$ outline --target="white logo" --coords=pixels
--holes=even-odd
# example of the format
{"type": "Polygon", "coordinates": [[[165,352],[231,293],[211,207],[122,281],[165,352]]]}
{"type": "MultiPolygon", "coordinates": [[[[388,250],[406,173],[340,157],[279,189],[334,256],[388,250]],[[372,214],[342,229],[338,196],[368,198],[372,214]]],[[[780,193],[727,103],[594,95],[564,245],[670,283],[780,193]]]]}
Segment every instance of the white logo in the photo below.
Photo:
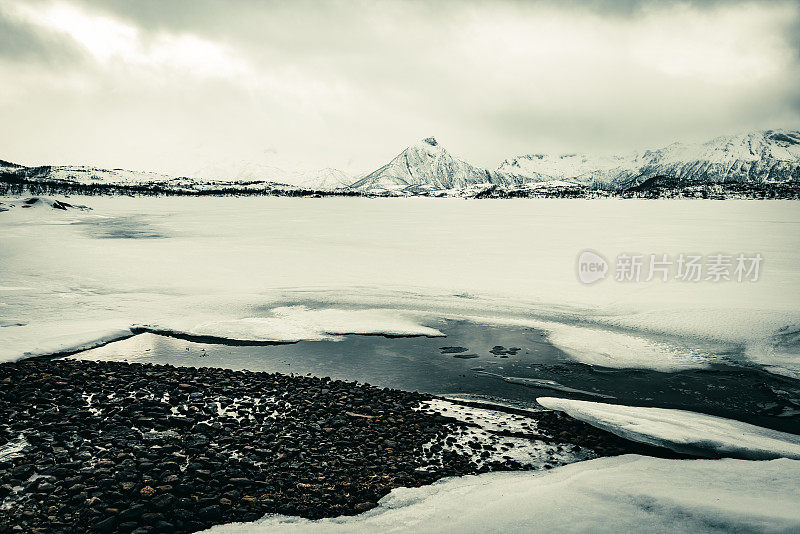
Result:
{"type": "Polygon", "coordinates": [[[605,278],[609,268],[608,263],[604,257],[593,251],[589,250],[584,250],[579,254],[577,262],[577,272],[579,280],[585,284],[591,284],[596,282],[605,278]]]}

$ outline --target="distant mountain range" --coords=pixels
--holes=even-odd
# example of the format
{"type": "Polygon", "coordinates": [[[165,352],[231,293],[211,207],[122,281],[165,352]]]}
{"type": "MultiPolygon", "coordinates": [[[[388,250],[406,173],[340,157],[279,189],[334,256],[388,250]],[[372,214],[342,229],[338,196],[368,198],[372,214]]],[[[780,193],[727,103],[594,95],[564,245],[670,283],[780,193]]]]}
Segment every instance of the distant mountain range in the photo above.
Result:
{"type": "Polygon", "coordinates": [[[700,144],[675,143],[659,149],[622,155],[594,157],[584,154],[564,154],[555,156],[543,154],[524,155],[503,162],[497,170],[534,180],[563,180],[604,189],[624,189],[640,185],[653,178],[661,177],[684,183],[708,183],[741,182],[761,183],[800,180],[800,130],[766,130],[731,136],[718,137],[700,144]]]}
{"type": "Polygon", "coordinates": [[[784,197],[787,190],[795,197],[800,186],[800,130],[765,130],[716,138],[700,144],[675,143],[662,148],[635,153],[607,156],[593,156],[585,154],[530,154],[507,159],[495,170],[482,169],[454,157],[431,136],[407,148],[386,164],[359,179],[336,169],[289,173],[273,167],[243,164],[199,171],[194,177],[172,177],[163,174],[77,166],[49,166],[31,167],[0,161],[0,183],[4,192],[38,187],[46,192],[102,193],[199,194],[343,194],[381,196],[609,196],[665,196],[677,192],[687,192],[687,196],[702,196],[711,191],[735,191],[745,196],[768,197],[777,190],[784,197]]]}
{"type": "Polygon", "coordinates": [[[304,188],[330,190],[347,187],[355,181],[355,177],[338,169],[328,168],[300,171],[288,171],[280,167],[244,160],[239,161],[228,161],[206,166],[192,173],[189,177],[200,181],[239,182],[249,182],[264,181],[289,185],[304,188]]]}
{"type": "Polygon", "coordinates": [[[696,186],[702,184],[764,184],[800,181],[800,130],[767,130],[716,138],[701,144],[675,143],[662,148],[624,155],[596,156],[585,154],[529,154],[506,160],[495,170],[480,169],[453,157],[431,137],[406,149],[387,164],[349,186],[361,191],[417,194],[424,192],[472,188],[483,185],[507,188],[577,187],[608,191],[625,191],[657,181],[675,186],[696,186]]]}

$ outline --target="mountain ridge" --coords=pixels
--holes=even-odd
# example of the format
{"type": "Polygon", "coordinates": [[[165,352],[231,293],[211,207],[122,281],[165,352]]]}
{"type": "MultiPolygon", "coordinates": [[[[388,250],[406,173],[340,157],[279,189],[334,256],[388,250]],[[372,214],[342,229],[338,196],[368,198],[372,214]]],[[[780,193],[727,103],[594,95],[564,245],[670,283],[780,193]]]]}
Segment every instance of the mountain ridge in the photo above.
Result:
{"type": "Polygon", "coordinates": [[[589,191],[638,192],[724,184],[763,185],[800,183],[800,130],[770,129],[717,137],[702,143],[673,143],[660,148],[608,156],[597,156],[575,153],[553,154],[533,153],[506,159],[494,170],[477,167],[453,156],[433,137],[428,137],[406,148],[388,162],[359,179],[333,168],[276,175],[280,170],[251,167],[249,172],[227,169],[238,174],[236,179],[219,179],[226,169],[195,177],[178,177],[157,173],[72,165],[28,167],[0,160],[0,175],[6,184],[46,184],[74,191],[104,187],[109,190],[142,192],[149,189],[158,194],[239,194],[348,193],[376,196],[467,196],[480,194],[521,196],[550,195],[585,195],[589,191]]]}
{"type": "Polygon", "coordinates": [[[673,143],[660,148],[609,156],[591,156],[587,154],[563,154],[559,155],[533,154],[519,156],[504,161],[498,169],[531,180],[558,179],[592,187],[616,190],[636,186],[658,176],[670,177],[684,183],[762,182],[800,180],[800,130],[772,129],[752,131],[740,134],[716,137],[702,143],[673,143]]]}

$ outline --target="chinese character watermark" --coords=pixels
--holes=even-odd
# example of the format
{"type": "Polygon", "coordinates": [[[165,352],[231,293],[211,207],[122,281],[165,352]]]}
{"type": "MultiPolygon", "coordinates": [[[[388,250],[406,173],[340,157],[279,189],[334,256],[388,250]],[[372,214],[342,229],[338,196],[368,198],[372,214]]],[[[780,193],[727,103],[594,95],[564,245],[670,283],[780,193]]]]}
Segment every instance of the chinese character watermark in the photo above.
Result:
{"type": "MultiPolygon", "coordinates": [[[[705,281],[710,282],[757,282],[760,276],[763,258],[760,253],[750,254],[741,253],[735,254],[716,253],[707,255],[684,253],[674,256],[667,254],[654,254],[622,253],[617,256],[613,268],[614,280],[621,283],[658,281],[666,282],[671,280],[692,283],[705,281]]],[[[583,283],[591,284],[605,279],[612,269],[608,261],[600,254],[592,250],[584,250],[578,255],[577,268],[578,279],[583,283]]]]}

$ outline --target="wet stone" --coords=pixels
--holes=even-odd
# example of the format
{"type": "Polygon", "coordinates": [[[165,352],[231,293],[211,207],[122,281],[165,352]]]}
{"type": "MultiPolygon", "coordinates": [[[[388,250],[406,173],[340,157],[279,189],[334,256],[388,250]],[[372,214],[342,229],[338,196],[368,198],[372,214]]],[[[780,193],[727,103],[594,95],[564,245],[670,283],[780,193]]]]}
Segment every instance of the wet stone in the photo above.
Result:
{"type": "MultiPolygon", "coordinates": [[[[444,450],[446,438],[467,428],[466,424],[446,416],[418,409],[428,395],[324,378],[209,368],[34,358],[0,365],[0,440],[8,441],[22,434],[28,444],[20,457],[0,463],[0,526],[19,526],[23,532],[196,532],[217,524],[255,520],[271,512],[315,519],[356,514],[370,509],[393,488],[423,486],[443,477],[522,468],[512,460],[479,466],[472,454],[472,443],[461,452],[444,450]],[[425,448],[441,455],[434,463],[426,458],[425,448]]],[[[575,445],[609,454],[646,451],[625,445],[624,440],[560,415],[542,411],[537,420],[539,430],[553,436],[562,431],[575,445]]],[[[450,347],[452,354],[466,358],[466,347],[450,347]]]]}

